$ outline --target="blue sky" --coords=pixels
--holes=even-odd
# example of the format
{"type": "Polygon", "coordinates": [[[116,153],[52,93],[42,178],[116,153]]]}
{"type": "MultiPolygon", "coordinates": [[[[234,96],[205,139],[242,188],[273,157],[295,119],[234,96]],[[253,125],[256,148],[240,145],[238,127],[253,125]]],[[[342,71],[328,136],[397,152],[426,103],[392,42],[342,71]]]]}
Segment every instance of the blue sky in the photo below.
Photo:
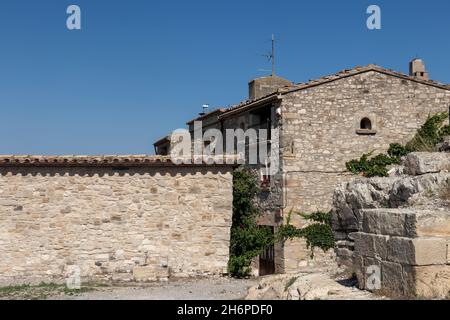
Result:
{"type": "Polygon", "coordinates": [[[0,4],[0,108],[1,112],[0,141],[0,154],[148,154],[153,152],[152,142],[174,129],[182,127],[201,110],[202,104],[208,103],[213,107],[230,105],[247,98],[247,81],[266,74],[257,69],[269,69],[270,65],[261,55],[269,50],[271,33],[277,36],[277,73],[298,83],[354,66],[374,63],[407,73],[409,60],[417,56],[423,58],[433,79],[450,84],[450,25],[449,20],[450,0],[413,1],[409,0],[383,1],[349,0],[345,1],[229,0],[225,1],[199,0],[182,1],[116,0],[2,0],[0,4]],[[66,10],[69,4],[78,4],[82,11],[82,31],[69,31],[66,27],[66,10]],[[372,32],[366,28],[366,9],[371,4],[380,5],[382,12],[382,30],[372,32]]]}

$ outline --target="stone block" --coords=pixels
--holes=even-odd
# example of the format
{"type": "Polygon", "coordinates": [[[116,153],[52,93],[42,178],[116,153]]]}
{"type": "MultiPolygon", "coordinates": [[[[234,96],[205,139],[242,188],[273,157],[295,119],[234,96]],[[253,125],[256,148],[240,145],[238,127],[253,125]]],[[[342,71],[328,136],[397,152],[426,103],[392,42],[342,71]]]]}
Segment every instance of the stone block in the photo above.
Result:
{"type": "Polygon", "coordinates": [[[370,233],[413,238],[418,237],[450,237],[450,216],[447,211],[439,210],[421,210],[410,208],[384,209],[368,209],[362,211],[362,232],[370,233]]]}
{"type": "Polygon", "coordinates": [[[404,159],[403,164],[405,167],[405,173],[412,175],[421,175],[429,173],[435,173],[450,169],[450,153],[413,152],[415,153],[411,153],[404,159]]]}
{"type": "Polygon", "coordinates": [[[416,233],[418,237],[446,237],[450,238],[450,215],[448,211],[428,210],[420,210],[415,212],[415,227],[416,233]]]}
{"type": "Polygon", "coordinates": [[[135,281],[140,282],[148,282],[153,281],[164,280],[168,279],[170,275],[169,272],[169,268],[165,267],[155,266],[137,266],[133,268],[133,277],[135,281]]]}
{"type": "Polygon", "coordinates": [[[447,240],[447,264],[450,265],[450,240],[447,240]]]}
{"type": "Polygon", "coordinates": [[[371,257],[381,259],[386,259],[387,255],[387,242],[389,238],[388,236],[379,235],[371,234],[360,232],[354,233],[355,241],[355,256],[371,257]]]}
{"type": "Polygon", "coordinates": [[[354,272],[357,278],[358,282],[358,288],[362,290],[366,289],[365,288],[365,282],[366,278],[365,277],[365,273],[364,258],[360,256],[356,257],[354,257],[354,272]]]}
{"type": "Polygon", "coordinates": [[[17,206],[17,200],[13,199],[0,199],[0,206],[17,206]]]}
{"type": "Polygon", "coordinates": [[[398,263],[389,262],[384,260],[381,265],[381,291],[385,292],[394,296],[399,295],[397,296],[407,295],[410,289],[406,287],[407,280],[406,282],[405,280],[402,265],[398,263]]]}
{"type": "Polygon", "coordinates": [[[364,288],[365,289],[370,291],[374,291],[378,290],[376,286],[381,284],[381,277],[382,261],[378,259],[374,258],[366,257],[362,260],[364,260],[364,271],[363,269],[365,279],[364,288]],[[379,279],[375,279],[376,274],[373,273],[376,272],[380,272],[379,277],[379,279]]]}
{"type": "Polygon", "coordinates": [[[413,236],[414,232],[407,229],[405,227],[407,219],[408,213],[399,210],[379,209],[374,209],[372,210],[363,210],[362,215],[362,223],[363,231],[367,233],[395,236],[413,236]]]}
{"type": "Polygon", "coordinates": [[[450,265],[441,265],[439,266],[419,266],[413,267],[413,271],[415,276],[415,296],[419,298],[432,299],[450,299],[450,265]]]}
{"type": "Polygon", "coordinates": [[[388,242],[388,261],[395,262],[403,264],[419,266],[424,265],[437,265],[446,263],[447,257],[446,240],[441,238],[418,238],[414,239],[398,237],[391,237],[388,242]]]}

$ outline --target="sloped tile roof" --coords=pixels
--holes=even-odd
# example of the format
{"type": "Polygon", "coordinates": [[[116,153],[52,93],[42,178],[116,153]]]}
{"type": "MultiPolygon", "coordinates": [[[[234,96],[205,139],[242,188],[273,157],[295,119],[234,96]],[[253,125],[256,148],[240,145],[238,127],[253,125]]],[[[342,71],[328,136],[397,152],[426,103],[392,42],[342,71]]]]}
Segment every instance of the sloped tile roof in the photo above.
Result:
{"type": "Polygon", "coordinates": [[[426,80],[422,79],[389,69],[373,64],[370,64],[366,66],[358,66],[353,68],[340,71],[334,74],[325,76],[317,79],[311,80],[305,83],[300,83],[289,86],[285,86],[280,88],[275,92],[255,100],[247,100],[240,102],[240,103],[229,108],[219,116],[222,118],[237,112],[243,111],[255,104],[279,95],[284,95],[289,93],[306,89],[331,82],[363,73],[374,71],[388,75],[435,87],[446,90],[450,90],[450,85],[443,84],[432,80],[426,80]]]}

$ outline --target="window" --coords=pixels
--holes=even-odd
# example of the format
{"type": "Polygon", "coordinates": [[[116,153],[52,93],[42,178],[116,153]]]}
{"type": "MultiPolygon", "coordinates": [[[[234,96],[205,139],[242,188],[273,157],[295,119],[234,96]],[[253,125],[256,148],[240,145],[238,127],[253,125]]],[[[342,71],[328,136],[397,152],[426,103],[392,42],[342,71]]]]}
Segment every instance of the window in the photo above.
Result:
{"type": "Polygon", "coordinates": [[[363,118],[361,121],[360,125],[360,129],[363,130],[372,130],[372,124],[370,119],[368,118],[363,118]]]}
{"type": "Polygon", "coordinates": [[[377,132],[375,123],[372,122],[371,118],[374,119],[371,117],[364,117],[359,121],[360,122],[355,124],[357,128],[356,129],[356,133],[360,135],[375,135],[377,132]]]}

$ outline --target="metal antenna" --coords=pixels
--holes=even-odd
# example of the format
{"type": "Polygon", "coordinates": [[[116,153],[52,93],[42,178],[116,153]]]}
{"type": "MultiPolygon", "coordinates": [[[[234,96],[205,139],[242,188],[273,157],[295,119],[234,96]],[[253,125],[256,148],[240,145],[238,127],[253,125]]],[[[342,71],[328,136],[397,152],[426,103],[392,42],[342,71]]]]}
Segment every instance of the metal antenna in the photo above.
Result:
{"type": "Polygon", "coordinates": [[[272,62],[272,66],[271,75],[272,77],[275,76],[275,37],[273,33],[272,36],[271,41],[272,43],[271,52],[264,55],[268,60],[272,62]]]}
{"type": "Polygon", "coordinates": [[[271,56],[272,60],[272,76],[275,76],[275,37],[273,33],[272,35],[272,52],[271,56]]]}

